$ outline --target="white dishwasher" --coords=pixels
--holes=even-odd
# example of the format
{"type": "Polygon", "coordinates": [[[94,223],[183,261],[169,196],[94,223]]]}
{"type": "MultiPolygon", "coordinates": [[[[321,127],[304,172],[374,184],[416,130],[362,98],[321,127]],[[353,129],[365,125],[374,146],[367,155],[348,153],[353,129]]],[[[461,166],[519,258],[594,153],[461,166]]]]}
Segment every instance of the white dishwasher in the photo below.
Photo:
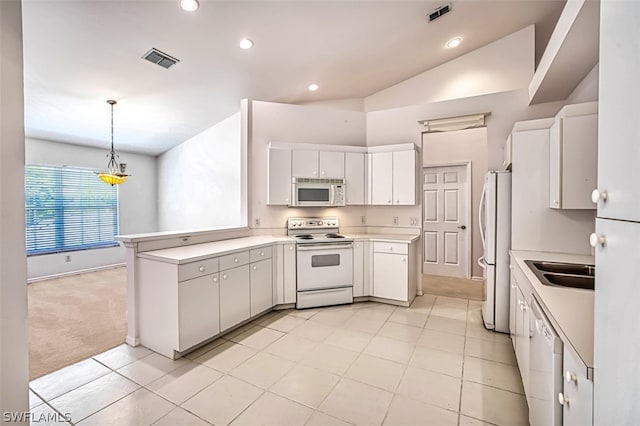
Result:
{"type": "Polygon", "coordinates": [[[541,426],[562,425],[562,418],[563,410],[556,396],[562,391],[562,366],[563,344],[544,314],[537,301],[532,297],[530,301],[530,328],[531,336],[529,349],[530,353],[529,366],[529,393],[527,397],[529,408],[529,421],[532,426],[541,426]]]}

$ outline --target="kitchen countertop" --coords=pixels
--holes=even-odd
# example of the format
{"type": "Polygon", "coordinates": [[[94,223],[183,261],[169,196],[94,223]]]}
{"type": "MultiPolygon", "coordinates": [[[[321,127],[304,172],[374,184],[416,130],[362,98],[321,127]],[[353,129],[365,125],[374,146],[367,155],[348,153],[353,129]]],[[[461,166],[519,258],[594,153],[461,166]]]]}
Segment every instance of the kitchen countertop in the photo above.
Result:
{"type": "Polygon", "coordinates": [[[201,260],[212,257],[272,244],[279,242],[294,242],[287,236],[268,236],[256,236],[228,239],[219,241],[189,245],[145,252],[138,252],[137,257],[160,261],[167,263],[182,264],[201,260]]]}
{"type": "Polygon", "coordinates": [[[544,252],[522,251],[512,251],[511,255],[532,285],[536,299],[558,333],[565,343],[569,343],[580,358],[589,369],[593,369],[594,337],[594,291],[578,289],[543,285],[534,273],[524,261],[529,260],[549,261],[585,264],[595,264],[593,256],[544,252]]]}
{"type": "MultiPolygon", "coordinates": [[[[228,239],[219,241],[175,247],[138,253],[136,257],[160,261],[166,263],[181,264],[188,263],[202,260],[214,256],[218,256],[280,242],[296,242],[286,235],[262,235],[260,236],[254,236],[228,239]]],[[[376,241],[411,243],[419,239],[419,235],[388,234],[380,233],[372,233],[370,234],[348,234],[348,236],[357,239],[368,239],[376,241]]]]}
{"type": "Polygon", "coordinates": [[[347,233],[346,235],[354,239],[367,239],[375,241],[393,242],[404,243],[411,243],[418,240],[421,235],[399,234],[371,233],[361,234],[351,233],[347,233]]]}

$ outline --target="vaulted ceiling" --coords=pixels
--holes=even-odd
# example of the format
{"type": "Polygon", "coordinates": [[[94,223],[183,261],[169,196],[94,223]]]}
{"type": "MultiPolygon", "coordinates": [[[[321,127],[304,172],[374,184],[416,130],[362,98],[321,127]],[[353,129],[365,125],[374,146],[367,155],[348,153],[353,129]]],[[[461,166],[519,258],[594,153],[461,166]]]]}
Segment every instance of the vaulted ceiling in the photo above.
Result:
{"type": "Polygon", "coordinates": [[[177,0],[94,1],[84,0],[23,0],[23,17],[25,86],[25,121],[27,136],[84,145],[106,147],[109,139],[109,107],[105,100],[115,98],[115,140],[117,149],[158,155],[236,112],[241,98],[293,103],[333,99],[362,98],[450,60],[532,24],[536,24],[536,61],[540,57],[564,5],[564,0],[452,1],[449,13],[430,23],[425,15],[444,3],[440,1],[268,1],[224,1],[200,0],[201,6],[196,12],[183,12],[177,0]],[[181,61],[168,70],[140,58],[153,46],[181,61]],[[456,49],[445,49],[444,44],[456,35],[464,39],[456,49]],[[241,50],[237,44],[245,36],[256,43],[250,50],[241,50]],[[320,89],[311,93],[306,87],[316,82],[320,89]]]}

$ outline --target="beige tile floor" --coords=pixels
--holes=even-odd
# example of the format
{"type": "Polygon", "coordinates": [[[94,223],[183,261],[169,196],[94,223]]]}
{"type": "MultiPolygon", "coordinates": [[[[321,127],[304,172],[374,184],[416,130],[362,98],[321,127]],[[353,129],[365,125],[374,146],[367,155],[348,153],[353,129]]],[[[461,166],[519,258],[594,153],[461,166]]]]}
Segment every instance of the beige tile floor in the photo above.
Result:
{"type": "Polygon", "coordinates": [[[440,296],[425,295],[417,299],[409,309],[371,302],[302,311],[289,310],[269,313],[174,362],[142,347],[134,348],[124,345],[32,381],[30,385],[30,406],[35,419],[50,419],[57,412],[59,423],[39,421],[32,424],[64,424],[65,415],[73,424],[88,425],[310,425],[320,426],[343,425],[510,425],[527,424],[528,411],[509,336],[488,331],[482,326],[480,302],[440,296]]]}

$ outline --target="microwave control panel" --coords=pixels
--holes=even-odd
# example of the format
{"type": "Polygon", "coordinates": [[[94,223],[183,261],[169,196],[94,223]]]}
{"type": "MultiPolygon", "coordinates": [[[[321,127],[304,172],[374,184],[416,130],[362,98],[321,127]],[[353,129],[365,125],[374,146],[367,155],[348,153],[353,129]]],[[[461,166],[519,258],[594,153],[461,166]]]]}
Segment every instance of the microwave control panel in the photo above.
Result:
{"type": "Polygon", "coordinates": [[[335,185],[334,190],[334,198],[333,203],[337,205],[344,205],[345,201],[345,189],[344,185],[335,185]]]}

